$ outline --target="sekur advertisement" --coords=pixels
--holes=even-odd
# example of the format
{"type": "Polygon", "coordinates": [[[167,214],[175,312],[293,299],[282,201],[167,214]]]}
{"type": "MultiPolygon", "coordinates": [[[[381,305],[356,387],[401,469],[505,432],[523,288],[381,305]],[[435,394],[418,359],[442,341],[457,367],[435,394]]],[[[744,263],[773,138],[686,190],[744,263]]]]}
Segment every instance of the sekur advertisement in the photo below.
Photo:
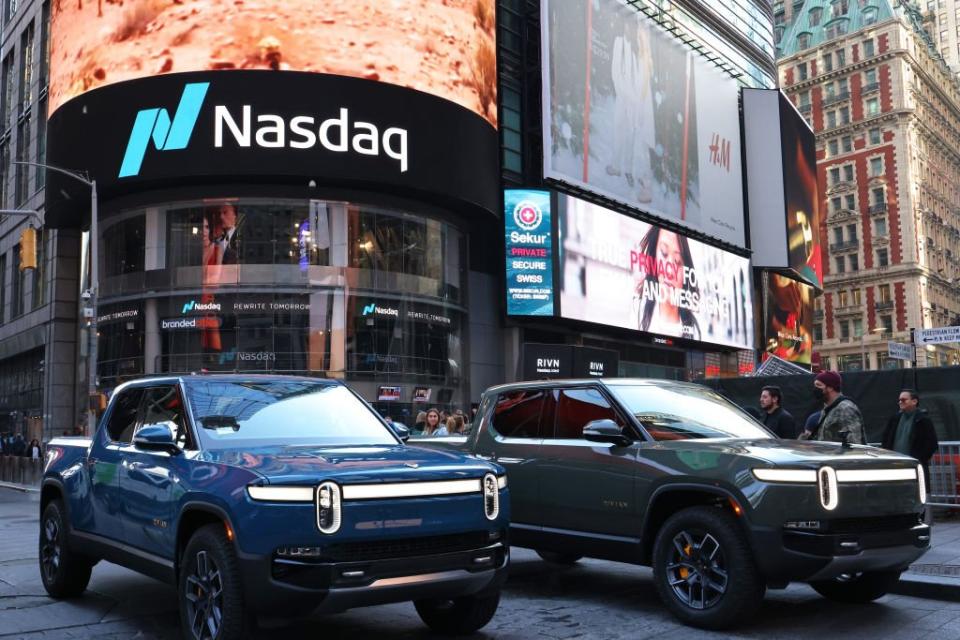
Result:
{"type": "Polygon", "coordinates": [[[560,316],[567,318],[745,349],[754,349],[754,325],[749,260],[684,236],[573,197],[561,196],[558,205],[560,248],[560,316]]]}

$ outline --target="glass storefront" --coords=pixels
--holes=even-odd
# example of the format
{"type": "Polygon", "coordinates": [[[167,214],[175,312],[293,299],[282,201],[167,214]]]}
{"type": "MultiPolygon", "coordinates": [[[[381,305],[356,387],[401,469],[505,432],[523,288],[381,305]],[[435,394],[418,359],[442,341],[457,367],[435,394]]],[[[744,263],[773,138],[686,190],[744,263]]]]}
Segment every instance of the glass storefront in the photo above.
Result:
{"type": "Polygon", "coordinates": [[[449,404],[463,403],[467,381],[465,367],[466,237],[449,222],[410,213],[350,202],[238,199],[176,203],[121,212],[102,221],[103,275],[98,315],[100,383],[109,389],[124,380],[146,374],[210,372],[274,372],[343,378],[373,402],[383,397],[381,387],[401,389],[387,395],[400,416],[413,411],[415,390],[422,399],[424,387],[449,404]]]}

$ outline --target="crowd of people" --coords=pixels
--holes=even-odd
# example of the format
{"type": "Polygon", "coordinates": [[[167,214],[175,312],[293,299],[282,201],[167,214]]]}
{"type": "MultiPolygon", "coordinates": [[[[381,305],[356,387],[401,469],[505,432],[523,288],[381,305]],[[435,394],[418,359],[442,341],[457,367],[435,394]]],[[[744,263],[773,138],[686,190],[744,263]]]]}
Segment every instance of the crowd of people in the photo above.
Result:
{"type": "Polygon", "coordinates": [[[14,434],[8,433],[6,434],[0,434],[0,455],[13,456],[20,456],[34,459],[38,459],[42,458],[43,450],[41,443],[35,438],[28,443],[22,433],[14,434]]]}
{"type": "MultiPolygon", "coordinates": [[[[477,411],[477,407],[473,405],[468,416],[462,409],[456,409],[449,412],[435,408],[431,408],[427,410],[418,412],[413,425],[402,425],[409,429],[411,437],[438,437],[467,435],[477,411]]],[[[383,418],[390,424],[399,424],[391,416],[387,415],[383,418]]]]}

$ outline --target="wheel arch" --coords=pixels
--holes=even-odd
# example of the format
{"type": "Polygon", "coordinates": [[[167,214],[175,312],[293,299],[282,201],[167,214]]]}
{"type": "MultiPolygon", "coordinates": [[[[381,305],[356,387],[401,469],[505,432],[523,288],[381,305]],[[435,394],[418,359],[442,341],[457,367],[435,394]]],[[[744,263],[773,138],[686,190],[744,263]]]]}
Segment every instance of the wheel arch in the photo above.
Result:
{"type": "Polygon", "coordinates": [[[660,487],[653,492],[644,515],[641,536],[641,563],[648,565],[652,562],[653,548],[657,533],[669,517],[683,509],[695,506],[715,506],[736,515],[745,535],[750,536],[749,529],[745,520],[744,499],[733,491],[721,486],[690,483],[671,483],[660,487]]]}
{"type": "Polygon", "coordinates": [[[72,526],[68,501],[66,497],[67,493],[64,484],[59,480],[55,478],[45,478],[41,486],[40,507],[40,512],[41,518],[47,506],[55,500],[59,499],[64,506],[65,514],[68,526],[72,526]]]}
{"type": "Polygon", "coordinates": [[[192,501],[184,504],[178,516],[175,543],[174,569],[178,580],[181,556],[193,534],[201,528],[211,524],[218,524],[225,527],[229,540],[235,540],[234,528],[230,517],[226,510],[217,505],[206,502],[192,501]]]}

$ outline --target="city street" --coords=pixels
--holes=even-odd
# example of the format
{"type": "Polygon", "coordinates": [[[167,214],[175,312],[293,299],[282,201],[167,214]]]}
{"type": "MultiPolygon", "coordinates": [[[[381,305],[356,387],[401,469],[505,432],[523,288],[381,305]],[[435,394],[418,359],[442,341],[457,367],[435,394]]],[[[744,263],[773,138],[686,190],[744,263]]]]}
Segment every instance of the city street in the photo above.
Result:
{"type": "MultiPolygon", "coordinates": [[[[736,633],[714,634],[685,628],[675,622],[658,601],[648,569],[600,561],[583,561],[573,568],[560,568],[546,564],[528,550],[515,550],[511,575],[497,616],[476,638],[652,638],[678,632],[684,638],[808,638],[820,636],[835,638],[960,638],[960,604],[890,595],[869,606],[842,606],[822,599],[802,584],[769,593],[755,620],[747,621],[736,633]]],[[[103,562],[95,568],[89,590],[79,601],[55,602],[45,596],[38,574],[36,556],[37,505],[39,496],[0,488],[0,638],[138,638],[179,638],[174,589],[130,571],[103,562]]],[[[421,623],[411,604],[401,604],[364,609],[302,621],[287,627],[264,631],[264,638],[281,632],[285,638],[314,638],[322,628],[324,638],[424,638],[433,636],[421,623]]]]}

